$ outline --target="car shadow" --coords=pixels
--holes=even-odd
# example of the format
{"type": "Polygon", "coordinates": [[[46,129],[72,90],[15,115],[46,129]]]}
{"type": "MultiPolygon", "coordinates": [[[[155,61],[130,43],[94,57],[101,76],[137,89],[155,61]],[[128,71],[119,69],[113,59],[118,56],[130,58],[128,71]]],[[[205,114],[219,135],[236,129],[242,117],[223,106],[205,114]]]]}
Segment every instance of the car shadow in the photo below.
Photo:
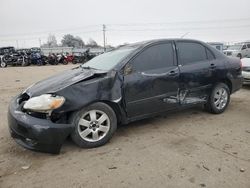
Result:
{"type": "MultiPolygon", "coordinates": [[[[160,129],[161,126],[171,126],[170,122],[174,119],[178,120],[179,119],[184,117],[187,118],[192,118],[195,114],[195,116],[199,116],[202,113],[206,113],[208,112],[204,111],[202,107],[198,106],[194,107],[177,111],[168,112],[165,114],[150,118],[140,120],[123,125],[119,125],[115,134],[111,140],[107,145],[100,147],[110,148],[115,145],[115,147],[119,147],[119,138],[124,138],[124,137],[128,138],[133,134],[140,134],[141,131],[147,129],[156,129],[154,128],[160,129]],[[159,124],[165,124],[163,125],[157,125],[159,124]],[[109,145],[111,144],[112,146],[109,145]]],[[[70,137],[68,137],[62,147],[61,154],[65,154],[71,152],[75,152],[92,151],[97,151],[98,149],[99,148],[88,149],[80,148],[74,144],[70,137]]],[[[99,150],[103,152],[103,149],[99,150]]],[[[178,126],[182,126],[181,124],[178,126]]],[[[177,126],[179,125],[174,125],[177,126]]]]}
{"type": "Polygon", "coordinates": [[[250,90],[250,84],[248,85],[243,85],[242,88],[245,89],[250,90]]]}

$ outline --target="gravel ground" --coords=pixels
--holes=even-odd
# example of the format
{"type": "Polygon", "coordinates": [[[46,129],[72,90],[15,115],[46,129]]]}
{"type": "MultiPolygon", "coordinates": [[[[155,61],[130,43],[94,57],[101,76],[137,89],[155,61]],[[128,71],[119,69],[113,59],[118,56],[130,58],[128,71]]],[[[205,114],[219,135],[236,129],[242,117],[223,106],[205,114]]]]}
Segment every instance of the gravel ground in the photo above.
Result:
{"type": "Polygon", "coordinates": [[[168,114],[164,117],[153,118],[133,123],[119,128],[111,141],[103,147],[92,149],[81,149],[74,145],[71,140],[67,140],[63,146],[60,155],[55,155],[33,152],[20,147],[10,138],[7,125],[7,107],[10,99],[32,83],[61,71],[73,67],[73,65],[61,66],[27,67],[9,67],[0,71],[0,187],[71,187],[165,187],[208,187],[233,188],[237,187],[250,188],[250,87],[245,87],[233,95],[228,109],[222,115],[212,115],[199,108],[195,108],[175,113],[168,114]]]}

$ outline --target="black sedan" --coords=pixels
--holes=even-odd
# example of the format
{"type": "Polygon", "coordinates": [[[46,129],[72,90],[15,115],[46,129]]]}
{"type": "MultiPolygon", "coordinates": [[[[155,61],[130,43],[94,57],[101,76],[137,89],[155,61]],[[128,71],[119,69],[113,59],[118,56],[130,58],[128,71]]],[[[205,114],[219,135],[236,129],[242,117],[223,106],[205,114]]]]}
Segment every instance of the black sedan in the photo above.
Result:
{"type": "Polygon", "coordinates": [[[222,113],[227,107],[230,101],[230,95],[241,88],[242,84],[241,63],[239,59],[233,59],[226,56],[207,44],[196,40],[171,39],[156,40],[127,45],[101,55],[76,68],[61,73],[32,85],[12,100],[9,107],[8,117],[10,133],[15,140],[24,147],[34,150],[55,153],[59,153],[63,141],[69,136],[80,147],[89,148],[101,146],[108,142],[116,130],[118,124],[126,124],[133,121],[154,116],[178,109],[199,105],[204,105],[209,112],[217,114],[222,113]]]}

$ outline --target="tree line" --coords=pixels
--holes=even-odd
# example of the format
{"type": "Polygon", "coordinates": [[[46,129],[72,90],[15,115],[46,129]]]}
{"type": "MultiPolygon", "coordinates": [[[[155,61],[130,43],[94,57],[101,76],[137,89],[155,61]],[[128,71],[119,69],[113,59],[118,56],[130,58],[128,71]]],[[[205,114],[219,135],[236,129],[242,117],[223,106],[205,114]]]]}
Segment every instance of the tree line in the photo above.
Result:
{"type": "Polygon", "coordinates": [[[48,48],[61,46],[66,47],[72,47],[76,48],[91,47],[100,47],[95,40],[94,40],[90,38],[86,44],[82,39],[78,36],[74,36],[70,34],[68,34],[64,35],[61,41],[61,43],[60,45],[57,43],[57,39],[56,39],[55,35],[50,34],[47,39],[47,42],[41,45],[41,47],[50,47],[48,48]]]}

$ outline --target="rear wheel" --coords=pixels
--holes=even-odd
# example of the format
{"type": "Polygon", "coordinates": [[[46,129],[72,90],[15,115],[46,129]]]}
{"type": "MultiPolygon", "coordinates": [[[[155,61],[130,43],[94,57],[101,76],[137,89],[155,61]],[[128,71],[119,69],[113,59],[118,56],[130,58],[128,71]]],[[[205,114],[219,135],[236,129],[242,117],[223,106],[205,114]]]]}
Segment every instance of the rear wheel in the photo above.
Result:
{"type": "Polygon", "coordinates": [[[62,61],[63,65],[67,65],[68,63],[68,61],[64,60],[63,59],[63,63],[62,61]]]}
{"type": "Polygon", "coordinates": [[[206,105],[206,109],[210,112],[215,114],[219,114],[223,112],[224,112],[228,105],[230,101],[230,93],[229,89],[227,85],[223,83],[219,83],[217,84],[216,84],[212,91],[210,96],[206,105]]]}
{"type": "Polygon", "coordinates": [[[111,107],[106,104],[98,102],[93,104],[78,112],[72,117],[72,121],[75,127],[75,128],[71,135],[73,141],[79,146],[85,148],[91,148],[101,146],[108,142],[111,138],[116,130],[117,126],[117,119],[115,113],[111,107]]]}

